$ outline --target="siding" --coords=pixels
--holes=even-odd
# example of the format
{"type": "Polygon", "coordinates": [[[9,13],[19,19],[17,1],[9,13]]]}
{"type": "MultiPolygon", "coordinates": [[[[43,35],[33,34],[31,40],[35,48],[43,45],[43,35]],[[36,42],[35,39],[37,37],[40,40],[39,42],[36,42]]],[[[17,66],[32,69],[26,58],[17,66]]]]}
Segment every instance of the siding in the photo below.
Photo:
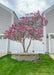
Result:
{"type": "MultiPolygon", "coordinates": [[[[48,24],[46,28],[46,34],[48,35],[50,33],[54,33],[54,9],[52,10],[45,15],[48,20],[48,24]]],[[[47,37],[47,43],[46,41],[47,45],[47,51],[49,51],[49,39],[47,37]]]]}
{"type": "Polygon", "coordinates": [[[4,33],[5,30],[8,29],[11,24],[11,13],[7,11],[1,7],[0,8],[0,34],[4,33]]]}
{"type": "Polygon", "coordinates": [[[48,24],[46,28],[46,32],[47,34],[50,33],[54,33],[54,10],[52,10],[46,14],[46,18],[48,19],[48,24]]]}

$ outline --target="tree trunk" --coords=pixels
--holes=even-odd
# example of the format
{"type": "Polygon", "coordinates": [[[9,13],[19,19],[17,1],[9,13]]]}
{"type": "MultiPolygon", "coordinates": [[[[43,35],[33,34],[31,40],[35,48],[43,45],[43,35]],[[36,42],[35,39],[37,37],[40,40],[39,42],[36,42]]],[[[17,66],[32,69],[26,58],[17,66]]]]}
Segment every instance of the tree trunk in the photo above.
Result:
{"type": "Polygon", "coordinates": [[[31,44],[31,38],[27,48],[26,52],[28,52],[28,50],[31,44]]]}
{"type": "Polygon", "coordinates": [[[22,47],[23,45],[23,49],[25,53],[29,51],[28,50],[31,44],[31,38],[30,40],[26,50],[25,49],[25,40],[23,40],[22,47]]]}
{"type": "Polygon", "coordinates": [[[22,42],[24,53],[25,51],[25,40],[23,40],[23,44],[22,42]]]}

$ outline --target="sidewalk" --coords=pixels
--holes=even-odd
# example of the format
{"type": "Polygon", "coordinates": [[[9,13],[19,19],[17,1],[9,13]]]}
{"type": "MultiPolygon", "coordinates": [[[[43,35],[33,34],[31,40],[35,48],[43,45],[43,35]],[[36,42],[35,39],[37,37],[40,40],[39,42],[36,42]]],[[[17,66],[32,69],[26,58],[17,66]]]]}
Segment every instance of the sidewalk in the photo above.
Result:
{"type": "Polygon", "coordinates": [[[54,54],[50,54],[50,56],[53,60],[54,58],[54,54]]]}
{"type": "Polygon", "coordinates": [[[7,54],[0,54],[0,58],[1,57],[5,55],[7,54]]]}

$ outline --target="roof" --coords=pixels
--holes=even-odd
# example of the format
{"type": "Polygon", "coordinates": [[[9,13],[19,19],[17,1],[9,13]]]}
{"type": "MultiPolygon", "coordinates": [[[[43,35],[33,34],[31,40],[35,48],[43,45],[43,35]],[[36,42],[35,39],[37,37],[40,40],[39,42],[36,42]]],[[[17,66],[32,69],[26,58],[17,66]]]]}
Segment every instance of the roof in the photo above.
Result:
{"type": "Polygon", "coordinates": [[[11,13],[14,13],[16,16],[18,18],[15,12],[11,9],[4,5],[0,3],[0,7],[1,7],[7,11],[11,13]]]}
{"type": "Polygon", "coordinates": [[[47,14],[48,13],[54,9],[54,3],[53,5],[44,11],[43,13],[47,14]]]}

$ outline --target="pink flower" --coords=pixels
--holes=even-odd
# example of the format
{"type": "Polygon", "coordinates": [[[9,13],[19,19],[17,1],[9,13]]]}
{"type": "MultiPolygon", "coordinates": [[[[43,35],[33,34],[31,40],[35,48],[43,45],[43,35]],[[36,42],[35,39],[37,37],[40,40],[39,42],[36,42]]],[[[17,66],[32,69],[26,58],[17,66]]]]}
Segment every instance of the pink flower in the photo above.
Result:
{"type": "Polygon", "coordinates": [[[32,18],[33,19],[35,19],[34,15],[32,18]]]}
{"type": "Polygon", "coordinates": [[[24,28],[28,28],[28,26],[24,26],[24,28]]]}
{"type": "Polygon", "coordinates": [[[17,30],[21,30],[23,28],[19,27],[18,26],[17,30]]]}
{"type": "Polygon", "coordinates": [[[25,17],[22,17],[22,19],[25,19],[25,17]]]}
{"type": "Polygon", "coordinates": [[[27,22],[27,20],[24,21],[27,22]]]}
{"type": "Polygon", "coordinates": [[[12,23],[12,28],[14,28],[14,25],[12,23]]]}
{"type": "Polygon", "coordinates": [[[43,12],[42,15],[43,16],[44,16],[43,12]]]}
{"type": "Polygon", "coordinates": [[[19,29],[18,31],[22,33],[21,29],[20,31],[19,29]]]}
{"type": "Polygon", "coordinates": [[[19,21],[18,24],[21,24],[22,22],[23,21],[19,21]]]}
{"type": "Polygon", "coordinates": [[[20,37],[23,38],[23,36],[20,37]]]}
{"type": "Polygon", "coordinates": [[[38,31],[39,35],[40,34],[44,33],[42,31],[38,31]]]}
{"type": "Polygon", "coordinates": [[[14,33],[17,31],[15,30],[13,31],[11,32],[14,33]]]}
{"type": "Polygon", "coordinates": [[[30,35],[33,35],[31,34],[33,33],[29,32],[30,35]]]}
{"type": "Polygon", "coordinates": [[[47,25],[48,21],[49,20],[45,20],[45,25],[47,25]]]}
{"type": "Polygon", "coordinates": [[[4,31],[8,33],[9,31],[8,30],[4,31]]]}
{"type": "Polygon", "coordinates": [[[39,32],[36,30],[35,28],[35,32],[39,32]]]}
{"type": "Polygon", "coordinates": [[[35,31],[31,30],[33,34],[33,32],[35,31]]]}
{"type": "Polygon", "coordinates": [[[32,14],[34,13],[29,13],[32,14]]]}
{"type": "Polygon", "coordinates": [[[24,14],[27,15],[29,14],[24,14]]]}

